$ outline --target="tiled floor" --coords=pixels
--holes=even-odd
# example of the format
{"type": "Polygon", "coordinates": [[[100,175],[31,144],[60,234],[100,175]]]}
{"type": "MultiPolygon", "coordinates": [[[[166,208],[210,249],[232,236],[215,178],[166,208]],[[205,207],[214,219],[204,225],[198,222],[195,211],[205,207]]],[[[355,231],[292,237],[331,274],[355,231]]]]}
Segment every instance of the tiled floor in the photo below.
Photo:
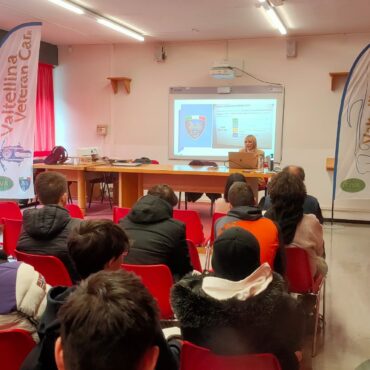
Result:
{"type": "Polygon", "coordinates": [[[346,224],[326,224],[324,230],[325,243],[329,272],[327,280],[326,301],[326,328],[325,337],[321,344],[318,355],[312,360],[312,369],[319,370],[346,370],[353,369],[361,363],[370,358],[370,226],[346,224]]]}
{"type": "MultiPolygon", "coordinates": [[[[346,224],[325,224],[324,229],[325,244],[329,271],[326,288],[326,329],[324,338],[320,336],[317,356],[312,359],[310,355],[310,342],[308,338],[304,354],[304,360],[302,364],[302,370],[353,370],[361,363],[370,358],[370,226],[346,224]]],[[[209,236],[210,228],[209,204],[196,202],[198,203],[189,205],[189,209],[195,209],[200,212],[205,234],[209,236]]],[[[96,202],[88,213],[87,218],[110,218],[112,213],[110,209],[96,202]]]]}

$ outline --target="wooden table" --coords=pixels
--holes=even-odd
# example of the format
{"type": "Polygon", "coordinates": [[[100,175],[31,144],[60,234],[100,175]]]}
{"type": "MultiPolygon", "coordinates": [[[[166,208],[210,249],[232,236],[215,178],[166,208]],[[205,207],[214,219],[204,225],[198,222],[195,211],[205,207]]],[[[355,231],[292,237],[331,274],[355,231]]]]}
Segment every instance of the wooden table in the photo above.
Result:
{"type": "Polygon", "coordinates": [[[105,166],[105,165],[87,167],[86,170],[90,172],[113,172],[119,174],[119,190],[118,202],[120,207],[131,207],[143,193],[144,189],[147,189],[156,184],[167,184],[172,187],[175,191],[223,193],[227,177],[232,173],[242,173],[246,178],[248,183],[256,194],[258,190],[258,178],[268,177],[272,177],[274,173],[262,172],[258,172],[236,169],[232,169],[222,166],[214,168],[203,166],[175,165],[157,165],[149,164],[136,167],[105,166]]]}
{"type": "Polygon", "coordinates": [[[91,167],[93,166],[91,164],[80,164],[78,165],[66,164],[48,165],[41,163],[32,165],[34,169],[42,169],[47,171],[51,170],[56,171],[65,175],[68,181],[77,181],[77,192],[78,204],[84,214],[86,213],[86,182],[85,175],[86,169],[88,165],[91,167]]]}

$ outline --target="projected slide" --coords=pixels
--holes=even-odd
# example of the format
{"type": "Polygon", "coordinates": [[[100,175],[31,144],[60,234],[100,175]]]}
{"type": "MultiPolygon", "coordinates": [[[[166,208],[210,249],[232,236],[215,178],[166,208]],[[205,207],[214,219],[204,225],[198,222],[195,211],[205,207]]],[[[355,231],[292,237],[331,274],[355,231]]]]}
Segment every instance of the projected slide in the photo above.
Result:
{"type": "Polygon", "coordinates": [[[276,99],[174,99],[174,156],[227,157],[228,151],[237,151],[244,146],[244,136],[251,134],[256,136],[258,143],[258,147],[269,153],[274,151],[275,139],[276,112],[277,106],[276,99]]]}

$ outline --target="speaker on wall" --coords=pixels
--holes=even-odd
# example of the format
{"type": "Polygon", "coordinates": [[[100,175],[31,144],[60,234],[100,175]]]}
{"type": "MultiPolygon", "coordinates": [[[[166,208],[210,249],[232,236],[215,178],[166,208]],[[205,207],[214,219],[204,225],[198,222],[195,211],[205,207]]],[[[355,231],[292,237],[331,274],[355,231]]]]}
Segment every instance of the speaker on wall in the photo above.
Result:
{"type": "Polygon", "coordinates": [[[292,58],[296,57],[297,55],[297,41],[293,39],[287,39],[286,44],[286,56],[292,58]]]}

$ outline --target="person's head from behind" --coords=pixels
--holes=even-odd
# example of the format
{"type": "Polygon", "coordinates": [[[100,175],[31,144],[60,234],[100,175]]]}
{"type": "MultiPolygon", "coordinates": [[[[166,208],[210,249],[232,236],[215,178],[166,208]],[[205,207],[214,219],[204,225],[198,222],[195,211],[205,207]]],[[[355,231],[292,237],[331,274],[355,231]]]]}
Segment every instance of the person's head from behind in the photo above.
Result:
{"type": "Polygon", "coordinates": [[[260,248],[259,243],[253,234],[240,227],[233,227],[226,230],[215,240],[214,245],[212,259],[212,267],[216,276],[227,280],[238,281],[247,277],[260,266],[260,248]]]}
{"type": "Polygon", "coordinates": [[[257,149],[257,140],[255,136],[253,135],[247,135],[244,140],[245,150],[245,151],[249,152],[254,151],[257,149]]]}
{"type": "Polygon", "coordinates": [[[243,206],[254,206],[255,204],[255,200],[253,192],[250,186],[248,185],[244,182],[235,182],[230,188],[228,194],[228,199],[230,203],[232,208],[243,206]]]}
{"type": "Polygon", "coordinates": [[[56,204],[61,206],[65,206],[67,202],[67,181],[64,175],[57,172],[48,171],[40,173],[36,178],[35,185],[35,191],[38,198],[43,205],[47,205],[56,204]]]}
{"type": "Polygon", "coordinates": [[[306,188],[301,178],[287,171],[283,171],[273,177],[269,185],[269,191],[272,204],[272,207],[287,214],[288,210],[291,209],[292,214],[297,210],[302,210],[303,206],[306,196],[306,188]]]}
{"type": "Polygon", "coordinates": [[[177,205],[178,201],[178,199],[176,195],[171,187],[165,184],[160,184],[152,187],[148,190],[148,194],[153,196],[157,196],[162,199],[166,201],[173,207],[177,205]]]}
{"type": "Polygon", "coordinates": [[[109,220],[90,220],[81,222],[79,226],[73,230],[68,241],[68,252],[78,272],[82,279],[86,278],[91,274],[103,270],[109,270],[111,271],[118,270],[123,262],[123,256],[128,253],[129,247],[129,241],[127,236],[123,229],[109,220]]]}
{"type": "Polygon", "coordinates": [[[226,202],[230,202],[229,201],[228,195],[230,187],[236,182],[246,182],[245,177],[240,173],[233,173],[228,176],[225,186],[224,193],[224,198],[226,202]]]}
{"type": "Polygon", "coordinates": [[[123,370],[150,370],[154,369],[160,349],[155,345],[156,328],[158,328],[158,315],[156,305],[153,298],[135,275],[124,271],[110,272],[102,271],[92,275],[78,286],[61,308],[58,315],[61,323],[61,335],[55,343],[55,357],[58,370],[123,370]]]}
{"type": "Polygon", "coordinates": [[[286,166],[283,170],[283,172],[287,172],[294,175],[298,177],[304,182],[305,178],[305,173],[303,168],[299,166],[289,165],[291,166],[286,166]]]}

